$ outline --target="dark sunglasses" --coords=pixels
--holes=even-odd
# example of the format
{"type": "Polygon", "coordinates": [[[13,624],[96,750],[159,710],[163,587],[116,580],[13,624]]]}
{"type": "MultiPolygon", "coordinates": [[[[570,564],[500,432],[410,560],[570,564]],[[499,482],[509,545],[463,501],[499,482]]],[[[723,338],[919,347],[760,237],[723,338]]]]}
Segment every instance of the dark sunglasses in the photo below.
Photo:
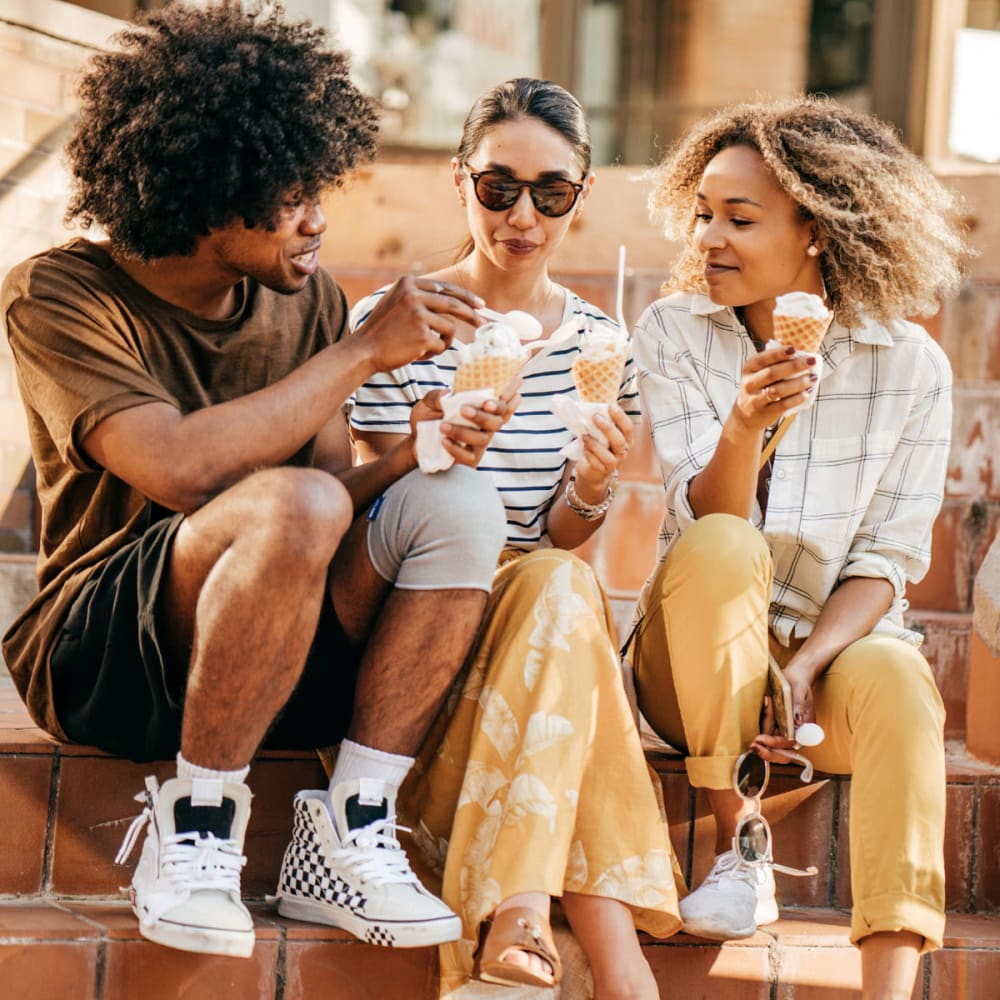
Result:
{"type": "MultiPolygon", "coordinates": [[[[754,811],[739,821],[733,840],[733,849],[740,863],[747,868],[769,867],[786,874],[798,876],[815,876],[818,870],[814,865],[802,870],[775,863],[773,859],[771,830],[760,811],[760,801],[769,779],[769,763],[752,751],[748,751],[738,758],[734,767],[733,778],[733,788],[743,799],[754,803],[754,811]]],[[[813,772],[811,762],[796,754],[782,750],[783,755],[795,758],[806,765],[801,779],[807,783],[811,780],[813,772]]]]}
{"type": "Polygon", "coordinates": [[[472,181],[476,197],[480,204],[489,211],[505,211],[513,207],[524,188],[528,188],[533,205],[540,214],[552,218],[558,218],[568,213],[574,206],[584,187],[583,183],[560,179],[532,182],[519,179],[498,171],[470,172],[469,176],[472,181]]]}

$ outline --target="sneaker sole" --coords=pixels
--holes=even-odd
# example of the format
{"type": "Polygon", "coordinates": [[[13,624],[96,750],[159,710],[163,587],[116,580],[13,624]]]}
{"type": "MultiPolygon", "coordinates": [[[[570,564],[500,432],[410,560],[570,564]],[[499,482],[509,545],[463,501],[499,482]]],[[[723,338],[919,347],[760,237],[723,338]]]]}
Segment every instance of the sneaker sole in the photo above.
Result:
{"type": "Polygon", "coordinates": [[[251,957],[255,942],[255,935],[252,929],[248,931],[225,931],[208,928],[194,928],[187,926],[159,921],[152,925],[139,925],[140,934],[149,940],[164,946],[189,952],[238,957],[251,957]]]}
{"type": "Polygon", "coordinates": [[[696,920],[692,921],[685,920],[682,924],[682,931],[686,934],[700,938],[716,941],[725,941],[752,937],[756,933],[757,927],[755,923],[739,928],[722,928],[715,924],[707,922],[703,923],[696,920]]]}
{"type": "Polygon", "coordinates": [[[406,948],[436,945],[458,940],[461,936],[461,920],[456,916],[416,922],[368,920],[347,911],[336,909],[325,903],[282,895],[278,903],[278,912],[284,917],[336,927],[347,931],[360,940],[380,946],[406,948]]]}

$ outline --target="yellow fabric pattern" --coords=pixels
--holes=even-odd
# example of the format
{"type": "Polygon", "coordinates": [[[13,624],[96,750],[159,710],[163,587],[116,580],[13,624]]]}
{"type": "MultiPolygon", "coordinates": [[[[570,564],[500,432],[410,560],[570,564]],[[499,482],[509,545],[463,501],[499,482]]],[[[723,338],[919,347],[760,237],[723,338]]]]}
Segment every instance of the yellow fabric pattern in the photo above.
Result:
{"type": "Polygon", "coordinates": [[[463,939],[440,948],[442,997],[459,988],[471,975],[482,922],[502,899],[524,891],[541,891],[558,898],[565,891],[611,897],[629,905],[637,927],[661,938],[679,930],[677,885],[684,885],[670,847],[657,777],[647,767],[622,682],[610,608],[589,567],[567,552],[546,548],[505,563],[499,568],[468,670],[461,676],[398,797],[399,821],[413,830],[415,870],[462,917],[463,939]]]}

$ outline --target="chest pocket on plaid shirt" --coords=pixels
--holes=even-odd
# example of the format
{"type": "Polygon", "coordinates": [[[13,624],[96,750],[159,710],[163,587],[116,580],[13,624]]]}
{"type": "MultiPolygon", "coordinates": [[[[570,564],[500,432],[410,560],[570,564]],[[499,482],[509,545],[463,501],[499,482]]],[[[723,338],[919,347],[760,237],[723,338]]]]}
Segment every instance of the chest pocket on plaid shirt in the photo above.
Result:
{"type": "Polygon", "coordinates": [[[807,468],[800,529],[804,538],[815,537],[840,541],[846,552],[872,500],[875,491],[896,447],[896,436],[888,432],[872,432],[866,435],[832,438],[814,438],[810,445],[810,457],[807,468]]]}

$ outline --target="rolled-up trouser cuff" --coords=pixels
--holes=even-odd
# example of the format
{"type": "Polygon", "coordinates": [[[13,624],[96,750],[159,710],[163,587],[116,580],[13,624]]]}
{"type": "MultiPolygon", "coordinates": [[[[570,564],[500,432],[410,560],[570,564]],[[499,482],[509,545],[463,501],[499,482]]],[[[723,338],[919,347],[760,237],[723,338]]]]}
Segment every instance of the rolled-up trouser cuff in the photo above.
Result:
{"type": "Polygon", "coordinates": [[[854,903],[851,924],[851,942],[858,945],[864,937],[879,932],[907,931],[923,936],[924,942],[921,951],[925,953],[941,947],[945,925],[945,914],[937,907],[918,897],[902,893],[891,893],[854,903]]]}
{"type": "Polygon", "coordinates": [[[689,782],[693,787],[714,790],[733,789],[733,770],[739,755],[723,755],[725,756],[687,757],[685,763],[689,782]]]}

